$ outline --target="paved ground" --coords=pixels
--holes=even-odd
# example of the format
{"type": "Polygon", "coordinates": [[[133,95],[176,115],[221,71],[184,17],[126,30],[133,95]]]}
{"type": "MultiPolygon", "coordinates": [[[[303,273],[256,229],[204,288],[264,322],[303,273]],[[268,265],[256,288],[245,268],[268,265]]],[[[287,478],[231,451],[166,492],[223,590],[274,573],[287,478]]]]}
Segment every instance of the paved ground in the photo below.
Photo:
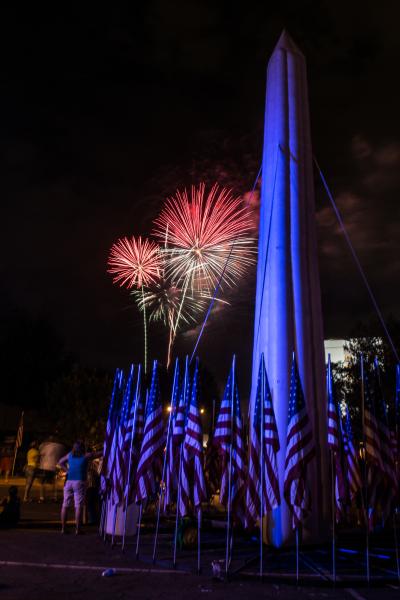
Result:
{"type": "MultiPolygon", "coordinates": [[[[332,585],[330,574],[330,559],[328,549],[321,547],[308,550],[302,554],[300,562],[301,583],[298,587],[293,579],[294,557],[292,552],[275,553],[266,548],[265,565],[266,577],[262,583],[257,577],[258,562],[251,562],[228,582],[213,580],[210,561],[223,558],[224,553],[221,535],[209,532],[204,534],[203,574],[199,576],[193,573],[196,564],[194,552],[180,552],[177,571],[171,570],[171,533],[165,530],[161,535],[157,563],[154,567],[151,562],[152,534],[145,531],[142,536],[140,561],[135,560],[134,539],[130,542],[124,555],[119,545],[114,548],[100,540],[95,528],[87,528],[83,536],[68,535],[63,537],[59,531],[59,503],[48,502],[44,504],[35,503],[23,505],[21,526],[16,530],[0,532],[0,600],[39,599],[50,597],[94,600],[111,599],[187,599],[242,600],[250,598],[280,598],[301,600],[305,598],[352,598],[356,600],[400,598],[400,590],[393,571],[394,557],[390,548],[373,548],[372,568],[374,576],[373,585],[368,589],[360,576],[364,570],[362,559],[354,549],[350,555],[344,546],[338,553],[338,572],[346,581],[339,581],[335,590],[332,585]],[[101,572],[110,567],[116,568],[116,575],[109,578],[102,577],[101,572]]],[[[243,566],[242,556],[255,556],[257,546],[250,540],[240,542],[240,556],[233,561],[233,569],[243,566]]],[[[0,497],[4,495],[5,488],[0,487],[0,497]]]]}

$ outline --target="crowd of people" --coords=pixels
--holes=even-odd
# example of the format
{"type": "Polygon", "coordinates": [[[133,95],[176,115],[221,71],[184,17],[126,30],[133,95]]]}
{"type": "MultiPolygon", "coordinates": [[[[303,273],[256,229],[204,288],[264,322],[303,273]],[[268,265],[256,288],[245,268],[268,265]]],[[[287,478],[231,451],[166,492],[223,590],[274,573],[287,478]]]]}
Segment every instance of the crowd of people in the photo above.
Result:
{"type": "Polygon", "coordinates": [[[66,447],[61,443],[50,437],[40,445],[35,441],[32,442],[26,456],[26,463],[24,469],[26,481],[23,501],[28,503],[31,499],[31,490],[35,479],[38,479],[40,486],[40,491],[39,502],[45,502],[45,485],[50,486],[52,491],[52,499],[57,501],[57,493],[56,478],[59,470],[58,463],[60,459],[65,453],[66,447]]]}
{"type": "MultiPolygon", "coordinates": [[[[75,509],[75,533],[80,535],[82,522],[84,517],[86,523],[95,524],[99,517],[99,487],[102,450],[98,451],[87,451],[82,441],[76,441],[70,451],[66,453],[67,447],[55,439],[51,437],[40,444],[36,441],[32,441],[26,454],[26,461],[23,469],[25,477],[25,484],[22,502],[27,503],[34,502],[33,492],[35,480],[39,485],[39,495],[35,501],[42,503],[46,501],[58,501],[58,489],[63,483],[63,498],[61,510],[61,533],[68,534],[67,525],[68,509],[73,505],[75,509]]],[[[0,502],[0,528],[16,527],[20,518],[20,500],[17,486],[11,485],[8,491],[8,496],[0,502]]],[[[3,468],[7,481],[10,475],[9,465],[4,463],[3,468]]]]}

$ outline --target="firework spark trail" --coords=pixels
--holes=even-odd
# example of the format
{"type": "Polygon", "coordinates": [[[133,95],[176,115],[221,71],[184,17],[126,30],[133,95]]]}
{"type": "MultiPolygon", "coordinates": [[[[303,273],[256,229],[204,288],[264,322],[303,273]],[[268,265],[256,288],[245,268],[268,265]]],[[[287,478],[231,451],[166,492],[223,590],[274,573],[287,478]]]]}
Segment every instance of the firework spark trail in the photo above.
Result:
{"type": "Polygon", "coordinates": [[[209,193],[205,196],[205,186],[202,182],[198,188],[192,186],[190,199],[187,190],[183,192],[177,191],[175,197],[168,199],[160,215],[155,221],[155,234],[158,239],[165,239],[167,229],[169,247],[162,250],[166,257],[167,271],[170,278],[179,282],[188,278],[193,294],[194,290],[210,293],[219,279],[221,272],[224,271],[224,284],[231,286],[246,272],[247,267],[255,262],[255,249],[254,240],[248,236],[253,227],[251,216],[241,199],[233,196],[231,190],[214,185],[209,193]],[[228,257],[230,258],[228,266],[224,269],[228,257]]]}
{"type": "Polygon", "coordinates": [[[162,259],[159,246],[155,243],[147,239],[143,239],[139,236],[136,240],[133,236],[130,239],[126,237],[120,239],[112,245],[108,262],[108,272],[113,275],[113,282],[130,289],[135,286],[139,289],[143,286],[147,286],[156,281],[160,276],[160,270],[162,266],[162,259]]]}
{"type": "Polygon", "coordinates": [[[188,276],[185,279],[184,285],[183,287],[181,300],[177,314],[175,324],[172,324],[173,332],[174,336],[176,336],[176,333],[181,315],[184,301],[185,300],[188,286],[190,280],[188,276]]]}
{"type": "Polygon", "coordinates": [[[143,311],[144,333],[144,373],[146,376],[147,372],[147,359],[148,351],[147,330],[146,308],[144,300],[144,288],[142,284],[141,289],[141,290],[143,301],[143,311]]]}
{"type": "Polygon", "coordinates": [[[162,268],[162,258],[158,245],[150,240],[143,239],[139,236],[137,240],[132,236],[130,239],[126,237],[120,239],[111,247],[110,254],[108,261],[108,272],[113,275],[113,282],[121,287],[125,286],[129,289],[136,287],[143,298],[144,336],[144,372],[147,373],[147,355],[148,351],[147,332],[146,309],[144,302],[145,294],[144,287],[155,283],[160,277],[160,272],[162,268]]]}
{"type": "MultiPolygon", "coordinates": [[[[226,260],[222,271],[220,275],[216,285],[209,305],[194,346],[190,360],[190,365],[196,352],[205,328],[208,319],[212,309],[214,305],[217,300],[217,295],[221,287],[223,280],[225,272],[229,263],[230,258],[235,247],[237,240],[234,240],[229,254],[226,260]]],[[[258,182],[262,172],[262,164],[261,164],[255,180],[249,197],[246,202],[246,207],[249,208],[258,182]]]]}
{"type": "Polygon", "coordinates": [[[197,322],[197,316],[202,313],[207,305],[206,300],[210,298],[202,297],[198,298],[186,295],[185,291],[173,284],[168,280],[162,278],[142,292],[135,290],[131,292],[137,304],[139,310],[148,312],[149,316],[149,321],[159,321],[163,322],[165,326],[169,328],[169,337],[167,357],[167,368],[171,360],[171,354],[173,343],[177,334],[179,323],[189,326],[197,322]]]}

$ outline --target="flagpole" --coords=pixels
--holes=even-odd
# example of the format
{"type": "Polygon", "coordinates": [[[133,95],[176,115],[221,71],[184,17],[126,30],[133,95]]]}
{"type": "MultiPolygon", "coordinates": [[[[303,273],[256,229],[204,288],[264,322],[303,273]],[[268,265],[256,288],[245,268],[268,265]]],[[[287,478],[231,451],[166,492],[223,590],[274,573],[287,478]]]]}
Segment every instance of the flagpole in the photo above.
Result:
{"type": "Polygon", "coordinates": [[[198,533],[197,538],[198,538],[197,551],[197,572],[199,576],[201,572],[201,504],[197,512],[198,529],[198,533]]]}
{"type": "Polygon", "coordinates": [[[105,543],[106,520],[106,494],[103,495],[102,501],[101,516],[99,528],[99,535],[103,540],[105,543]]]}
{"type": "MultiPolygon", "coordinates": [[[[182,467],[182,463],[184,440],[184,431],[183,432],[183,437],[180,446],[179,466],[177,499],[176,508],[174,539],[173,562],[173,567],[175,570],[176,566],[177,542],[178,525],[179,515],[179,508],[181,496],[181,485],[182,467]]],[[[186,355],[185,368],[185,372],[183,386],[183,398],[184,400],[183,405],[185,412],[185,420],[186,422],[187,402],[186,394],[187,388],[188,368],[188,358],[186,355]]],[[[187,425],[184,423],[184,430],[187,425]]]]}
{"type": "Polygon", "coordinates": [[[260,547],[260,564],[259,573],[261,580],[263,577],[263,525],[264,503],[264,414],[265,392],[265,380],[264,382],[265,373],[264,356],[262,353],[262,364],[261,387],[261,408],[260,431],[260,502],[260,541],[259,539],[260,547]]]}
{"type": "Polygon", "coordinates": [[[115,545],[114,542],[116,528],[117,512],[119,504],[117,502],[114,507],[113,524],[112,534],[111,541],[111,546],[113,547],[115,545]]]}
{"type": "Polygon", "coordinates": [[[153,549],[153,565],[156,560],[156,552],[158,537],[160,517],[162,499],[165,486],[166,469],[168,462],[168,453],[171,430],[172,419],[175,408],[174,404],[175,394],[175,388],[178,383],[177,379],[178,375],[179,363],[178,358],[176,358],[171,398],[170,412],[168,421],[167,434],[161,481],[158,502],[157,517],[156,526],[153,549]]]}
{"type": "Polygon", "coordinates": [[[104,520],[105,512],[104,505],[105,507],[104,500],[101,504],[101,512],[99,524],[99,536],[101,537],[103,536],[104,526],[104,520]]]}
{"type": "Polygon", "coordinates": [[[103,542],[106,543],[107,541],[107,530],[108,512],[109,494],[109,490],[107,490],[105,497],[104,503],[105,505],[104,527],[103,528],[103,542]]]}
{"type": "Polygon", "coordinates": [[[101,510],[101,516],[99,528],[99,535],[105,542],[104,538],[106,523],[106,495],[105,493],[102,497],[101,510]]]}
{"type": "MultiPolygon", "coordinates": [[[[131,364],[131,369],[127,381],[125,389],[123,396],[123,403],[121,409],[121,413],[118,425],[118,430],[116,446],[116,453],[123,449],[124,440],[121,433],[121,440],[120,441],[119,433],[120,431],[124,431],[125,420],[128,413],[129,405],[130,394],[131,380],[132,372],[134,367],[131,364]],[[121,447],[119,447],[119,440],[121,443],[121,447]]],[[[120,500],[118,496],[118,503],[117,501],[114,508],[113,525],[111,544],[112,548],[115,544],[114,543],[116,528],[117,517],[118,509],[120,505],[120,500]]],[[[123,502],[121,502],[121,506],[123,507],[123,502]]]]}
{"type": "Polygon", "coordinates": [[[336,530],[335,507],[335,485],[334,466],[334,462],[335,454],[332,450],[330,451],[331,457],[331,496],[332,518],[332,569],[333,583],[335,587],[336,581],[336,530]]]}
{"type": "MultiPolygon", "coordinates": [[[[103,475],[106,487],[102,505],[102,512],[104,512],[102,529],[100,529],[100,534],[103,539],[104,543],[106,543],[107,533],[106,528],[108,516],[108,502],[110,491],[109,480],[103,475]]],[[[122,378],[122,371],[118,367],[115,373],[110,403],[107,425],[114,409],[115,394],[122,378]]],[[[101,472],[103,472],[103,467],[107,468],[112,444],[112,439],[107,441],[111,442],[109,451],[106,444],[107,434],[107,428],[106,430],[106,436],[103,448],[103,458],[101,472]]],[[[111,427],[111,422],[110,423],[110,429],[111,427]]]]}
{"type": "MultiPolygon", "coordinates": [[[[113,486],[112,479],[110,476],[109,480],[109,484],[107,504],[107,523],[108,521],[108,513],[111,508],[110,504],[112,504],[112,490],[113,486]]],[[[114,427],[113,440],[116,433],[117,429],[118,430],[121,418],[121,412],[123,407],[123,401],[121,407],[119,407],[119,412],[116,417],[114,427]]],[[[122,369],[119,376],[119,385],[120,391],[123,387],[124,375],[122,369]]],[[[104,534],[104,542],[108,541],[107,540],[107,528],[104,534]]],[[[115,460],[115,455],[117,450],[115,446],[114,451],[113,460],[115,460]]],[[[111,475],[113,470],[111,465],[111,475]]]]}
{"type": "Polygon", "coordinates": [[[136,549],[135,556],[136,560],[139,560],[139,555],[140,535],[142,516],[143,506],[142,501],[141,501],[139,509],[139,515],[137,525],[137,530],[136,549]]]}
{"type": "Polygon", "coordinates": [[[297,525],[296,527],[296,578],[297,584],[299,581],[299,529],[297,525]]]}
{"type": "Polygon", "coordinates": [[[363,450],[363,465],[364,485],[365,507],[366,538],[366,577],[369,586],[370,580],[369,546],[369,516],[368,499],[367,460],[366,447],[365,424],[365,396],[364,373],[364,362],[363,355],[361,352],[360,356],[361,378],[361,390],[362,412],[362,428],[363,450]]]}
{"type": "Polygon", "coordinates": [[[14,475],[14,471],[16,462],[17,453],[18,449],[17,445],[15,445],[15,449],[14,453],[13,464],[11,473],[11,477],[15,476],[14,475]]]}
{"type": "MultiPolygon", "coordinates": [[[[142,520],[143,508],[143,500],[140,501],[139,515],[137,523],[137,529],[136,550],[136,555],[135,553],[136,560],[139,560],[139,554],[140,536],[141,524],[142,520]]],[[[144,410],[144,415],[148,414],[147,413],[147,409],[149,398],[149,390],[147,387],[146,392],[146,398],[144,410]]]]}
{"type": "Polygon", "coordinates": [[[141,379],[141,364],[139,364],[137,378],[135,394],[135,404],[131,436],[129,454],[129,460],[127,477],[125,489],[124,519],[122,542],[122,552],[124,552],[125,546],[126,529],[127,519],[128,502],[129,494],[129,489],[131,473],[132,465],[132,459],[133,443],[136,431],[136,426],[137,410],[139,402],[140,387],[141,379]]]}
{"type": "Polygon", "coordinates": [[[215,430],[215,418],[216,406],[216,402],[215,398],[213,398],[212,405],[212,419],[211,432],[214,432],[215,430]]]}
{"type": "MultiPolygon", "coordinates": [[[[399,470],[399,463],[398,465],[400,451],[399,446],[399,419],[400,407],[398,407],[398,402],[400,402],[400,364],[396,364],[396,384],[395,407],[395,473],[397,477],[399,470]]],[[[393,517],[394,537],[395,545],[396,563],[398,579],[400,583],[400,564],[399,549],[397,531],[397,518],[399,509],[400,497],[400,491],[398,488],[397,493],[397,503],[394,510],[393,517]]],[[[400,484],[398,480],[398,487],[400,484]]]]}
{"type": "MultiPolygon", "coordinates": [[[[335,458],[336,454],[331,447],[330,451],[331,463],[331,499],[332,521],[332,574],[334,587],[336,583],[336,531],[335,498],[335,458]]],[[[335,403],[335,412],[336,410],[336,399],[333,398],[331,365],[331,355],[328,353],[328,364],[327,385],[328,407],[330,401],[335,403]]],[[[339,420],[338,422],[338,428],[339,426],[339,420]]]]}
{"type": "Polygon", "coordinates": [[[11,477],[13,477],[15,468],[16,460],[18,449],[21,445],[22,443],[23,429],[23,425],[24,411],[22,411],[21,414],[18,427],[15,443],[15,449],[13,463],[11,475],[11,477]],[[21,434],[21,439],[19,439],[19,438],[21,434]]]}
{"type": "Polygon", "coordinates": [[[114,545],[115,532],[116,528],[117,512],[118,504],[117,502],[114,506],[113,520],[111,538],[111,547],[115,546],[114,545]]]}
{"type": "Polygon", "coordinates": [[[229,454],[228,486],[228,496],[227,517],[227,521],[226,548],[225,569],[226,577],[228,574],[229,565],[230,535],[231,504],[232,498],[232,456],[233,434],[233,430],[234,426],[233,422],[234,416],[234,411],[233,406],[234,400],[235,378],[235,364],[236,358],[233,354],[231,385],[232,385],[231,394],[231,405],[230,424],[231,434],[229,454]]]}
{"type": "Polygon", "coordinates": [[[107,527],[109,511],[109,506],[111,495],[111,490],[110,488],[107,492],[105,519],[104,535],[103,540],[105,544],[107,541],[107,527]]]}
{"type": "Polygon", "coordinates": [[[400,582],[400,565],[399,548],[398,544],[397,527],[396,518],[398,513],[398,509],[396,507],[393,514],[393,519],[394,539],[395,545],[396,565],[398,581],[400,582]]]}
{"type": "Polygon", "coordinates": [[[179,471],[178,480],[178,489],[176,509],[175,525],[174,538],[173,562],[173,567],[175,570],[176,566],[177,542],[178,523],[179,517],[179,507],[181,495],[181,481],[182,461],[183,445],[183,441],[181,442],[180,453],[179,471]]]}

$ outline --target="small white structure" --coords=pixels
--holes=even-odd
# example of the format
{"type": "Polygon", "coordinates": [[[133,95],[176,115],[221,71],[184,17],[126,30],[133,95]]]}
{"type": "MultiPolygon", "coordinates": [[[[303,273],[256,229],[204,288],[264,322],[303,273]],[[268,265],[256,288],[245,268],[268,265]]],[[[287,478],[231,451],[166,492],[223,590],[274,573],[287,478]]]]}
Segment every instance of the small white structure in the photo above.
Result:
{"type": "Polygon", "coordinates": [[[345,350],[344,347],[347,341],[343,339],[328,339],[324,341],[325,355],[325,361],[327,364],[328,358],[329,353],[331,357],[331,362],[335,363],[338,362],[344,362],[346,358],[345,350]]]}
{"type": "MultiPolygon", "coordinates": [[[[121,537],[123,535],[125,519],[125,515],[122,505],[117,507],[116,519],[115,516],[115,505],[109,500],[108,505],[106,524],[106,533],[110,535],[114,534],[121,537]],[[114,529],[114,519],[115,521],[115,532],[114,529]]],[[[126,535],[131,536],[135,535],[137,531],[137,524],[139,509],[135,502],[127,507],[126,530],[126,535]]]]}

